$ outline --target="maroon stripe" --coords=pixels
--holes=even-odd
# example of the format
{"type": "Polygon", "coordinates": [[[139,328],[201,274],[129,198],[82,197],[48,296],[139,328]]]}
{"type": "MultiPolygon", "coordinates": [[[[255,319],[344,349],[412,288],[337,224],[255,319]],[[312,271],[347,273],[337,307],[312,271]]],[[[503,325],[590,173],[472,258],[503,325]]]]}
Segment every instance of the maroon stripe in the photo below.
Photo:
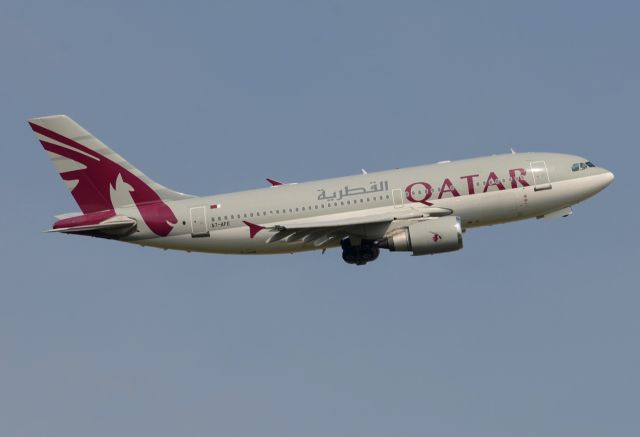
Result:
{"type": "Polygon", "coordinates": [[[283,183],[279,181],[270,178],[266,178],[267,181],[273,186],[278,186],[283,185],[283,183]]]}
{"type": "Polygon", "coordinates": [[[249,227],[250,233],[250,238],[253,239],[257,233],[264,229],[265,229],[265,227],[252,223],[248,221],[243,221],[243,223],[249,227]]]}
{"type": "Polygon", "coordinates": [[[33,130],[38,133],[69,146],[76,148],[96,158],[100,159],[102,156],[96,152],[84,146],[79,143],[60,134],[38,125],[31,122],[28,122],[33,130]]]}

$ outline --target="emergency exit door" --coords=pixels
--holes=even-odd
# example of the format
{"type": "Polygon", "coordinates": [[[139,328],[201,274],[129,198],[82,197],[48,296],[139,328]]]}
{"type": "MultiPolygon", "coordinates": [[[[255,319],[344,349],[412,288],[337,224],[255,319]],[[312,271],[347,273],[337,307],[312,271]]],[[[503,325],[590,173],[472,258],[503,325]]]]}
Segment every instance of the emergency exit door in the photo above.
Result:
{"type": "Polygon", "coordinates": [[[190,209],[190,213],[191,227],[192,231],[191,233],[192,237],[208,236],[208,233],[206,220],[205,207],[204,206],[200,207],[195,207],[190,209]]]}
{"type": "Polygon", "coordinates": [[[545,161],[536,161],[530,163],[531,171],[533,176],[534,184],[534,190],[537,191],[551,189],[552,187],[549,176],[548,170],[545,161]]]}
{"type": "Polygon", "coordinates": [[[401,208],[403,205],[403,201],[402,190],[400,189],[393,189],[392,192],[392,196],[395,209],[396,208],[401,208]]]}

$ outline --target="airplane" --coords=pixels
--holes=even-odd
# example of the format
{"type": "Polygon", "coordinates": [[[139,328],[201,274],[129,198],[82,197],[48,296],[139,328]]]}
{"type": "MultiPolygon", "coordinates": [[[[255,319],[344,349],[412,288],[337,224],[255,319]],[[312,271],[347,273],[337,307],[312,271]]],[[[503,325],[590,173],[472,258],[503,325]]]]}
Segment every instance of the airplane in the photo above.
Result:
{"type": "Polygon", "coordinates": [[[463,233],[468,229],[532,218],[566,217],[572,213],[571,207],[601,191],[613,181],[615,174],[579,156],[556,153],[512,153],[377,172],[365,172],[352,176],[298,183],[285,183],[267,178],[272,186],[261,189],[199,197],[174,191],[152,180],[66,115],[55,115],[30,119],[29,124],[82,211],[58,216],[50,232],[98,237],[158,248],[224,254],[273,254],[341,248],[343,260],[350,264],[363,265],[378,258],[381,249],[418,255],[438,254],[463,249],[463,233]]]}

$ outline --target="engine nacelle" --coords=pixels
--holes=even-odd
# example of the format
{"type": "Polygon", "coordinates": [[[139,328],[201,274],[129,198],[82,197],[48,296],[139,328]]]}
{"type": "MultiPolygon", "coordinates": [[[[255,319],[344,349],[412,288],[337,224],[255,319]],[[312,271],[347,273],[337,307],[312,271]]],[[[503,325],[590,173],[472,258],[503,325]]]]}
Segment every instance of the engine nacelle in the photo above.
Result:
{"type": "Polygon", "coordinates": [[[412,251],[414,255],[424,255],[460,250],[463,246],[461,221],[459,217],[452,217],[452,216],[426,220],[414,223],[405,228],[395,230],[385,238],[377,243],[380,248],[386,248],[392,251],[412,251]]]}

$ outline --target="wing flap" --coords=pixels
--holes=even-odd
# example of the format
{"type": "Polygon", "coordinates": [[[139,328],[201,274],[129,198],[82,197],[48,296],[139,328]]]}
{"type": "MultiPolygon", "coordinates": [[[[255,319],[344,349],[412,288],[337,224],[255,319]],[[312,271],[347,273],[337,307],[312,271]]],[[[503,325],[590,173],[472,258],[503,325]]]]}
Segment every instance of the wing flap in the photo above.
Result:
{"type": "Polygon", "coordinates": [[[449,215],[453,212],[449,209],[443,208],[423,208],[419,209],[399,210],[388,211],[372,214],[358,214],[348,213],[336,214],[330,219],[322,217],[293,221],[289,221],[282,225],[277,224],[272,228],[280,231],[289,230],[306,230],[335,228],[359,225],[388,222],[395,220],[402,220],[426,217],[436,217],[449,215]]]}

